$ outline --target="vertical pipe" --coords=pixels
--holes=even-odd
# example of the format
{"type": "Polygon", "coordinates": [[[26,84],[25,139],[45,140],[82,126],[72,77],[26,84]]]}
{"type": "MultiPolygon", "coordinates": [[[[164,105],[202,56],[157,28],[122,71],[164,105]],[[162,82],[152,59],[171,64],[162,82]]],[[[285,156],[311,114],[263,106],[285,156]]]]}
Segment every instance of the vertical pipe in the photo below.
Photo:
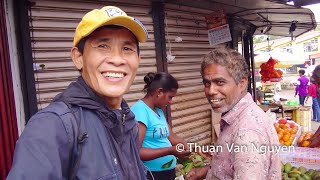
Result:
{"type": "MultiPolygon", "coordinates": [[[[242,40],[243,48],[243,55],[249,68],[251,67],[250,57],[249,46],[249,36],[247,32],[245,32],[244,34],[243,32],[242,38],[243,42],[242,40]]],[[[247,91],[250,93],[252,93],[252,79],[249,75],[248,82],[248,87],[247,91]]]]}
{"type": "Polygon", "coordinates": [[[31,6],[31,2],[27,0],[16,0],[17,9],[16,13],[18,14],[18,30],[20,30],[17,35],[19,40],[21,38],[19,50],[19,54],[21,54],[20,59],[20,66],[19,68],[22,75],[21,78],[21,86],[23,89],[22,91],[24,99],[24,104],[26,123],[30,117],[38,111],[37,100],[34,75],[33,64],[32,52],[30,32],[29,21],[29,16],[28,11],[31,6]]]}
{"type": "MultiPolygon", "coordinates": [[[[168,64],[166,58],[166,48],[165,25],[164,21],[165,15],[164,4],[161,2],[155,1],[153,2],[152,3],[152,14],[154,29],[154,33],[156,53],[157,71],[160,72],[168,72],[168,64]]],[[[171,106],[167,106],[165,110],[166,118],[170,126],[172,127],[171,106]]]]}
{"type": "Polygon", "coordinates": [[[256,102],[257,101],[256,92],[256,87],[255,72],[254,54],[253,41],[253,36],[251,33],[249,36],[250,51],[251,69],[252,85],[253,89],[252,93],[254,101],[256,102]]]}

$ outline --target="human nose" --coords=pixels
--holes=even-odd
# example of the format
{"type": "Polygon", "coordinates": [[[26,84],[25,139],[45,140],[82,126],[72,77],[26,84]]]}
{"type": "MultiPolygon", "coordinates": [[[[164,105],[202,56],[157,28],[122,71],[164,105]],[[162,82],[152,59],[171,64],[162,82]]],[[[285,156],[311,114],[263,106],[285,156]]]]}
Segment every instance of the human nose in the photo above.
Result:
{"type": "Polygon", "coordinates": [[[217,95],[218,93],[218,89],[216,85],[215,86],[213,82],[208,88],[207,93],[207,94],[212,96],[213,95],[217,95]]]}
{"type": "Polygon", "coordinates": [[[123,58],[121,50],[113,50],[109,55],[107,59],[108,63],[111,63],[117,66],[124,64],[125,64],[126,60],[123,58]]]}

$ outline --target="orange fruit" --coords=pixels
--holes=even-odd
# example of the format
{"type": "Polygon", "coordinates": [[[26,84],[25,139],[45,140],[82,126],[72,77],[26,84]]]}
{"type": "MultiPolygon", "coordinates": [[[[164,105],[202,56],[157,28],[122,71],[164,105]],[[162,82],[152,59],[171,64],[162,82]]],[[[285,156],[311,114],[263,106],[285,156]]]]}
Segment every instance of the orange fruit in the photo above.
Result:
{"type": "Polygon", "coordinates": [[[286,135],[290,136],[290,134],[291,136],[290,131],[287,131],[283,134],[286,135]]]}
{"type": "Polygon", "coordinates": [[[274,126],[275,128],[279,128],[279,123],[275,123],[274,126]]]}
{"type": "Polygon", "coordinates": [[[300,136],[298,140],[298,143],[300,143],[304,140],[303,137],[304,136],[300,136]]]}
{"type": "Polygon", "coordinates": [[[295,138],[295,134],[290,134],[290,138],[294,139],[295,138]]]}
{"type": "Polygon", "coordinates": [[[284,143],[284,141],[282,139],[279,141],[282,146],[284,143]]]}
{"type": "Polygon", "coordinates": [[[288,144],[291,145],[292,145],[294,139],[289,139],[288,144]]]}
{"type": "Polygon", "coordinates": [[[312,143],[309,141],[305,141],[302,143],[302,147],[307,147],[312,143]]]}
{"type": "Polygon", "coordinates": [[[283,135],[284,131],[284,130],[280,128],[279,127],[279,132],[277,133],[280,133],[280,131],[283,135]]]}
{"type": "Polygon", "coordinates": [[[293,128],[292,130],[291,128],[290,134],[296,134],[297,132],[297,130],[293,128]]]}
{"type": "Polygon", "coordinates": [[[290,142],[284,142],[284,145],[289,146],[291,145],[290,142]]]}
{"type": "Polygon", "coordinates": [[[283,136],[283,133],[281,132],[279,132],[278,135],[279,140],[281,140],[283,136]]]}
{"type": "Polygon", "coordinates": [[[282,138],[283,140],[283,141],[287,142],[289,140],[290,136],[286,134],[285,135],[284,134],[282,138]]]}
{"type": "Polygon", "coordinates": [[[307,134],[308,135],[304,136],[304,140],[307,140],[311,138],[311,136],[307,134]]]}

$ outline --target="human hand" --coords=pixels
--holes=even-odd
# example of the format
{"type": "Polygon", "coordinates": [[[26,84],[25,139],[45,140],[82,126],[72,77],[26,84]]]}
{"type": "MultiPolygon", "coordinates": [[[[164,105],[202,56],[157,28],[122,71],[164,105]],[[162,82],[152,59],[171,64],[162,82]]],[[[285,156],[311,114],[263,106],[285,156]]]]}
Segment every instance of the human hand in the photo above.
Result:
{"type": "Polygon", "coordinates": [[[309,139],[311,142],[309,146],[310,147],[312,148],[320,146],[320,126],[319,128],[311,138],[309,139]]]}
{"type": "Polygon", "coordinates": [[[210,160],[212,159],[212,153],[210,152],[205,152],[199,151],[198,154],[204,158],[210,160]]]}
{"type": "Polygon", "coordinates": [[[186,180],[197,180],[198,178],[197,174],[197,170],[194,168],[190,170],[190,171],[186,176],[186,180]]]}
{"type": "Polygon", "coordinates": [[[184,159],[188,158],[191,153],[189,149],[186,147],[185,147],[181,144],[177,144],[176,146],[172,146],[171,149],[172,154],[177,157],[183,159],[184,159]]]}

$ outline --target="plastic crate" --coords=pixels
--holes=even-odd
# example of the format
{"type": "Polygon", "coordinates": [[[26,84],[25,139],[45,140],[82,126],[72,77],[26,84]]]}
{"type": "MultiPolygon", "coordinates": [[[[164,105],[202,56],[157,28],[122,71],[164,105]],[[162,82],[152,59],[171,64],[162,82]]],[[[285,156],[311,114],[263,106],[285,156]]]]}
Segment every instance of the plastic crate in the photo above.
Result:
{"type": "MultiPolygon", "coordinates": [[[[297,125],[298,129],[298,130],[296,134],[295,133],[295,137],[291,145],[293,146],[297,146],[297,143],[298,139],[302,133],[302,129],[300,125],[295,122],[291,120],[287,120],[287,123],[294,123],[296,127],[297,125]]],[[[276,120],[275,123],[279,123],[279,120],[276,120]]]]}
{"type": "Polygon", "coordinates": [[[289,163],[293,166],[298,167],[303,166],[307,169],[309,169],[320,170],[320,149],[318,148],[314,148],[298,147],[294,147],[294,151],[291,152],[287,151],[286,152],[280,151],[280,157],[283,164],[288,163],[289,163]]]}

